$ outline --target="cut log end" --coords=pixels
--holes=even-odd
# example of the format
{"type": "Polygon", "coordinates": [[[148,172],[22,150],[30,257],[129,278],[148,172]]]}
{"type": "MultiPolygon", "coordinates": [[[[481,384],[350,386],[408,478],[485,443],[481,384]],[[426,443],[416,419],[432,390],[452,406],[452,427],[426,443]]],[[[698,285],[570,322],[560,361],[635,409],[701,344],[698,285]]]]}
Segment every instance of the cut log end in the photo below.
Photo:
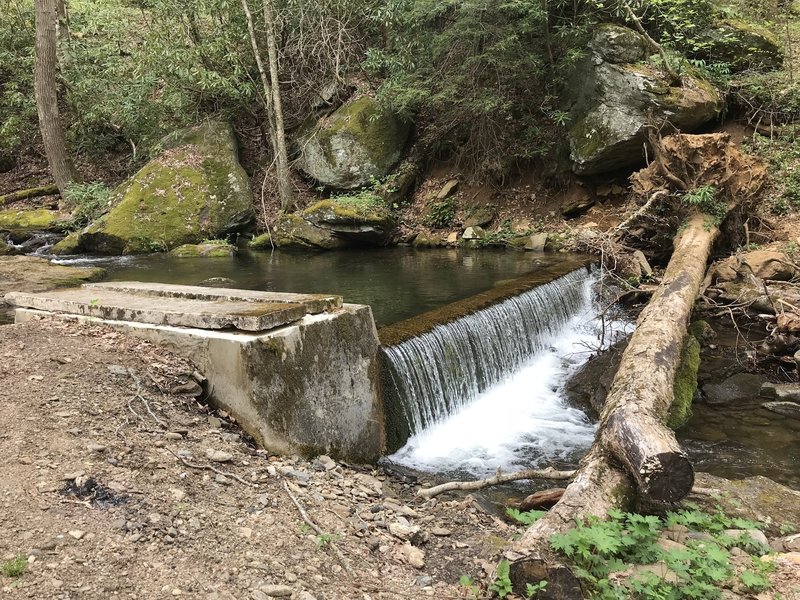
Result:
{"type": "Polygon", "coordinates": [[[642,465],[641,472],[643,485],[642,491],[645,496],[653,500],[666,503],[672,503],[680,501],[690,492],[694,483],[694,471],[691,463],[686,455],[682,452],[666,452],[651,457],[642,465]]]}

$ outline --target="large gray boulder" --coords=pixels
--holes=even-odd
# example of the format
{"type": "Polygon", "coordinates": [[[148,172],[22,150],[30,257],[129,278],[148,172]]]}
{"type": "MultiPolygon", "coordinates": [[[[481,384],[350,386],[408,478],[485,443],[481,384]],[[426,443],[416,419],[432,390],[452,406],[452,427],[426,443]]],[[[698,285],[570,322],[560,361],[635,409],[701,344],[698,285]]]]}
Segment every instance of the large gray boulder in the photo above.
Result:
{"type": "Polygon", "coordinates": [[[111,210],[77,235],[70,236],[51,250],[56,254],[83,252],[116,255],[170,250],[184,244],[194,244],[206,239],[220,238],[247,228],[254,218],[254,214],[248,177],[238,161],[236,144],[233,132],[229,125],[216,122],[209,123],[177,132],[162,141],[163,152],[115,190],[111,210]]]}
{"type": "Polygon", "coordinates": [[[338,189],[353,189],[365,186],[375,179],[379,179],[389,174],[392,168],[400,160],[409,132],[409,127],[389,111],[383,108],[372,97],[364,96],[344,105],[331,114],[321,118],[312,126],[305,129],[296,141],[299,153],[296,165],[305,173],[327,188],[338,189]]]}
{"type": "Polygon", "coordinates": [[[696,43],[697,49],[693,55],[710,63],[726,63],[732,72],[741,72],[747,70],[770,70],[780,68],[783,63],[784,55],[781,45],[772,33],[764,28],[749,22],[733,19],[726,19],[699,33],[696,43]]]}
{"type": "Polygon", "coordinates": [[[577,174],[592,174],[610,171],[635,165],[643,160],[642,146],[645,136],[645,128],[648,123],[668,121],[683,131],[692,131],[717,117],[723,105],[722,96],[710,83],[696,75],[684,72],[680,86],[670,86],[669,82],[658,68],[646,62],[648,50],[644,39],[634,31],[618,25],[605,24],[600,26],[590,45],[590,54],[575,73],[575,85],[570,87],[576,91],[571,111],[573,125],[569,132],[570,153],[573,169],[577,174]]]}
{"type": "Polygon", "coordinates": [[[274,247],[283,248],[326,250],[341,249],[348,245],[347,241],[339,237],[329,230],[318,227],[307,221],[301,216],[297,214],[285,214],[280,216],[273,230],[258,236],[250,242],[250,248],[257,250],[268,250],[274,247]]]}

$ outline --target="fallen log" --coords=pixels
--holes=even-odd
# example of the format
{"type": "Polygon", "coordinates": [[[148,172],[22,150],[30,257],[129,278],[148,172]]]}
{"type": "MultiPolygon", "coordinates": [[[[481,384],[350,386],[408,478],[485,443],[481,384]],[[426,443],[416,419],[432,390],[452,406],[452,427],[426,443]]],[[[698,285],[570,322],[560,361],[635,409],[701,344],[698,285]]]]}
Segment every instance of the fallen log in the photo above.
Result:
{"type": "MultiPolygon", "coordinates": [[[[511,562],[510,574],[515,591],[523,592],[527,583],[547,579],[548,586],[541,598],[583,598],[580,583],[570,569],[551,552],[549,542],[554,534],[566,532],[579,519],[592,515],[604,518],[612,507],[629,510],[638,504],[677,502],[692,489],[694,471],[671,431],[664,424],[674,396],[674,381],[691,312],[703,279],[712,243],[719,233],[718,223],[699,211],[690,214],[674,238],[672,255],[661,283],[639,318],[636,329],[623,355],[601,414],[597,437],[562,498],[547,515],[531,526],[505,555],[511,562]]],[[[724,204],[726,214],[758,191],[763,181],[764,167],[759,162],[740,153],[723,133],[697,136],[676,135],[664,140],[651,140],[661,145],[654,154],[661,161],[671,161],[671,165],[654,163],[633,177],[634,187],[644,199],[658,189],[689,190],[712,185],[717,192],[716,201],[724,204]],[[674,173],[682,174],[681,185],[674,184],[674,173]]]]}
{"type": "Polygon", "coordinates": [[[47,185],[38,187],[20,190],[0,196],[0,207],[17,201],[60,193],[58,187],[54,185],[47,185]]]}

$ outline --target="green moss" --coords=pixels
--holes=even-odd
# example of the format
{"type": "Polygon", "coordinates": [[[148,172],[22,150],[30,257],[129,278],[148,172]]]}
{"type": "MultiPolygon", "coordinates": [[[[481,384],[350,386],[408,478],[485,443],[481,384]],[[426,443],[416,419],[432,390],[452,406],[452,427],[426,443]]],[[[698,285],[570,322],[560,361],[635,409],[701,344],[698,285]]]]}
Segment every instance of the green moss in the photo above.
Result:
{"type": "Polygon", "coordinates": [[[81,236],[79,232],[72,232],[63,239],[58,242],[50,249],[50,253],[54,255],[69,255],[81,253],[81,236]]]}
{"type": "Polygon", "coordinates": [[[97,221],[84,231],[80,244],[84,249],[108,254],[153,252],[169,250],[183,244],[191,244],[239,230],[253,219],[252,201],[246,175],[236,160],[231,134],[223,135],[229,129],[223,126],[222,133],[216,130],[192,129],[182,146],[169,150],[143,167],[133,178],[118,188],[114,194],[114,208],[103,218],[97,221]],[[195,142],[186,144],[187,138],[195,142]]]}
{"type": "Polygon", "coordinates": [[[388,209],[376,203],[372,205],[342,202],[337,199],[326,199],[318,202],[306,209],[303,213],[304,216],[313,218],[314,215],[324,215],[324,219],[328,221],[360,221],[367,222],[384,221],[391,216],[388,209]]]}
{"type": "Polygon", "coordinates": [[[326,159],[331,165],[336,162],[331,141],[334,136],[349,135],[356,139],[366,151],[370,160],[382,170],[389,169],[396,158],[393,154],[398,138],[405,139],[409,129],[388,111],[383,109],[377,101],[368,96],[364,96],[343,106],[333,114],[329,124],[318,132],[326,159]]]}
{"type": "Polygon", "coordinates": [[[171,251],[170,255],[183,258],[192,257],[207,257],[211,258],[220,257],[230,257],[236,253],[236,247],[221,240],[210,240],[199,244],[187,244],[179,246],[171,251]]]}
{"type": "Polygon", "coordinates": [[[697,387],[697,374],[700,363],[700,344],[694,336],[689,333],[685,339],[678,368],[674,380],[674,394],[667,421],[667,425],[672,429],[676,429],[684,425],[691,416],[691,407],[697,387]]]}
{"type": "Polygon", "coordinates": [[[0,229],[15,230],[61,230],[64,226],[61,213],[45,209],[33,209],[31,210],[6,210],[0,211],[0,229]]]}
{"type": "Polygon", "coordinates": [[[598,154],[612,138],[612,131],[603,123],[599,121],[594,121],[589,116],[576,123],[570,131],[570,138],[572,142],[572,153],[575,161],[578,162],[589,160],[598,154]]]}
{"type": "Polygon", "coordinates": [[[9,255],[14,254],[15,253],[13,248],[8,245],[7,243],[2,240],[0,240],[0,256],[9,255]]]}

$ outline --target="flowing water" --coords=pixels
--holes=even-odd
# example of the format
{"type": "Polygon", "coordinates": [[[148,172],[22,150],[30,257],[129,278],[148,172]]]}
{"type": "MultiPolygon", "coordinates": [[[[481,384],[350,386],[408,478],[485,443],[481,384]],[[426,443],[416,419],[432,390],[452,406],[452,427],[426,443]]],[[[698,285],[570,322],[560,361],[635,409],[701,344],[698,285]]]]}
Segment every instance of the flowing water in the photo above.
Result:
{"type": "MultiPolygon", "coordinates": [[[[385,350],[391,376],[411,432],[408,442],[388,460],[414,470],[484,477],[499,467],[508,470],[554,463],[573,465],[591,444],[596,428],[583,412],[567,405],[561,390],[570,373],[600,346],[601,323],[595,319],[592,289],[598,276],[582,268],[542,286],[385,350]]],[[[615,322],[605,336],[606,343],[624,326],[615,322]]]]}

